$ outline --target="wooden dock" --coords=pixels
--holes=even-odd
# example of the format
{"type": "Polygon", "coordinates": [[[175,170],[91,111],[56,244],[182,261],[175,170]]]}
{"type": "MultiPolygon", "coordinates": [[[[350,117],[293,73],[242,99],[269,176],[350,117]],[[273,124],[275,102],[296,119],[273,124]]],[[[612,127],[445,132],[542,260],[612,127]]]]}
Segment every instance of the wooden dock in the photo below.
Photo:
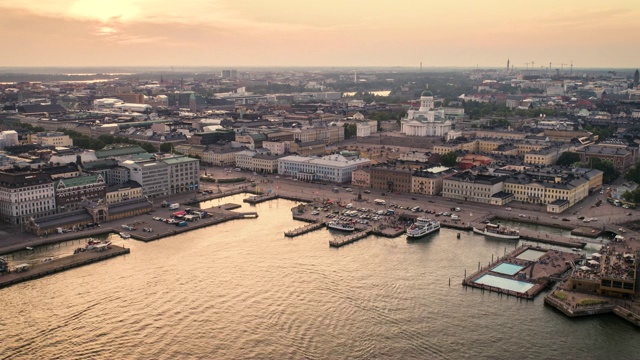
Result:
{"type": "Polygon", "coordinates": [[[286,232],[283,234],[287,237],[294,237],[305,234],[312,231],[319,229],[325,226],[326,225],[322,222],[315,222],[317,223],[312,223],[286,232]]]}
{"type": "Polygon", "coordinates": [[[357,233],[342,237],[331,240],[329,242],[330,247],[336,247],[336,248],[352,243],[361,239],[368,236],[371,232],[372,231],[368,229],[357,233]]]}
{"type": "Polygon", "coordinates": [[[0,276],[0,288],[6,287],[52,274],[74,268],[104,260],[126,254],[130,253],[130,249],[118,246],[112,245],[107,250],[99,252],[97,251],[88,251],[64,257],[47,262],[32,265],[28,270],[21,272],[14,272],[0,276]]]}

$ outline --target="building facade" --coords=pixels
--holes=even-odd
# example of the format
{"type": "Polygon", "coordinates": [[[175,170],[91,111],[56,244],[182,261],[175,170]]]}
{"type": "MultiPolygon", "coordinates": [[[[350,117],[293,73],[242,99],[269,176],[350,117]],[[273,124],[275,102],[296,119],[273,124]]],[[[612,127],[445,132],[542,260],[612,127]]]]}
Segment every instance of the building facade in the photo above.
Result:
{"type": "Polygon", "coordinates": [[[32,217],[36,218],[55,214],[56,210],[56,203],[54,185],[50,175],[36,172],[24,171],[11,173],[0,172],[0,217],[2,221],[13,225],[25,223],[32,217]]]}
{"type": "Polygon", "coordinates": [[[320,158],[296,156],[286,156],[278,159],[278,174],[287,175],[306,181],[321,180],[338,183],[347,183],[351,181],[353,171],[370,164],[370,159],[356,159],[350,160],[340,155],[331,155],[320,158]]]}
{"type": "Polygon", "coordinates": [[[443,179],[442,197],[447,198],[464,201],[470,201],[488,204],[492,203],[492,197],[503,190],[503,183],[500,177],[484,175],[474,175],[469,172],[465,172],[443,179]]]}

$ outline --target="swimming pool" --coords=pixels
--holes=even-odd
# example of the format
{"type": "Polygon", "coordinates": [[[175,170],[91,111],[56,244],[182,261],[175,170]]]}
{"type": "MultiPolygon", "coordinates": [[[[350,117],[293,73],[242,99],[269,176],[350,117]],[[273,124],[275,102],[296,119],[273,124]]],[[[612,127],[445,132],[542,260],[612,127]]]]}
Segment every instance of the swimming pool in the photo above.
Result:
{"type": "Polygon", "coordinates": [[[547,251],[534,250],[532,249],[528,249],[522,253],[516,257],[516,258],[529,261],[536,261],[542,256],[547,253],[545,252],[547,251]]]}
{"type": "Polygon", "coordinates": [[[488,274],[486,274],[473,281],[478,284],[482,284],[507,290],[524,293],[535,285],[530,283],[500,277],[488,274]]]}
{"type": "Polygon", "coordinates": [[[514,275],[522,269],[525,268],[522,266],[509,263],[502,263],[490,270],[493,272],[508,275],[514,275]]]}

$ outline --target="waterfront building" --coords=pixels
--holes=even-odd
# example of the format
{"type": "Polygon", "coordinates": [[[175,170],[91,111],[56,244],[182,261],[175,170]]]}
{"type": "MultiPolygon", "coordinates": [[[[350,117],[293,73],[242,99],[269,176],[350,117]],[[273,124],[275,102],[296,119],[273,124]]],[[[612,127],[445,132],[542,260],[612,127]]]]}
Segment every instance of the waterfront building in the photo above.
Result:
{"type": "Polygon", "coordinates": [[[193,158],[186,156],[172,156],[168,157],[164,157],[161,161],[168,166],[169,182],[169,194],[176,194],[196,190],[199,188],[200,170],[200,163],[198,159],[193,158]]]}
{"type": "Polygon", "coordinates": [[[412,170],[405,168],[388,167],[379,165],[370,168],[370,180],[371,188],[394,192],[403,192],[407,193],[411,191],[412,179],[412,170]]]}
{"type": "Polygon", "coordinates": [[[353,171],[370,164],[370,160],[362,158],[349,160],[340,155],[330,155],[320,158],[296,156],[286,156],[278,159],[278,172],[279,174],[292,176],[301,180],[311,181],[314,180],[321,180],[339,183],[345,183],[351,181],[353,171]]]}
{"type": "Polygon", "coordinates": [[[25,171],[14,171],[12,172],[0,172],[0,217],[2,221],[11,224],[19,224],[26,223],[29,218],[34,217],[36,218],[53,214],[56,212],[56,203],[54,185],[50,175],[41,172],[25,171]]]}
{"type": "Polygon", "coordinates": [[[521,174],[504,179],[504,191],[514,195],[514,200],[526,203],[543,204],[547,205],[547,211],[554,213],[562,212],[584,198],[589,195],[589,180],[583,177],[575,178],[571,175],[563,174],[553,174],[550,179],[545,179],[542,175],[537,177],[535,173],[521,174]]]}
{"type": "Polygon", "coordinates": [[[442,166],[435,166],[428,168],[420,169],[413,172],[411,179],[411,192],[413,193],[425,195],[438,195],[441,193],[443,186],[443,180],[454,175],[458,172],[454,169],[442,166]]]}
{"type": "Polygon", "coordinates": [[[278,169],[278,159],[284,157],[284,155],[268,154],[256,154],[252,160],[252,166],[251,170],[259,173],[266,174],[270,174],[277,173],[278,169]]]}
{"type": "Polygon", "coordinates": [[[443,179],[442,197],[447,198],[464,201],[470,201],[488,204],[492,204],[492,197],[498,193],[503,191],[503,181],[501,177],[480,174],[475,175],[467,171],[443,179]]]}
{"type": "Polygon", "coordinates": [[[80,202],[87,200],[96,201],[105,199],[106,187],[104,179],[100,174],[93,174],[89,175],[81,176],[70,178],[63,178],[59,179],[54,182],[55,195],[56,205],[59,212],[73,211],[80,208],[80,202]]]}
{"type": "Polygon", "coordinates": [[[253,158],[256,154],[256,151],[244,150],[235,154],[235,165],[237,168],[251,170],[253,167],[253,158]]]}
{"type": "Polygon", "coordinates": [[[608,245],[592,255],[590,260],[586,261],[585,265],[576,268],[569,279],[569,284],[571,288],[575,290],[596,293],[607,296],[611,296],[619,298],[629,298],[634,296],[637,282],[636,257],[634,252],[624,252],[616,251],[615,247],[608,245]]]}
{"type": "Polygon", "coordinates": [[[130,179],[139,183],[142,187],[142,195],[151,198],[161,196],[165,196],[170,194],[169,175],[169,166],[162,161],[154,160],[142,160],[138,161],[130,160],[126,160],[119,163],[122,166],[130,170],[130,179]]]}
{"type": "Polygon", "coordinates": [[[138,183],[134,181],[129,181],[122,184],[117,184],[107,187],[105,196],[107,204],[112,204],[130,200],[133,199],[137,199],[142,197],[142,186],[138,183]]]}

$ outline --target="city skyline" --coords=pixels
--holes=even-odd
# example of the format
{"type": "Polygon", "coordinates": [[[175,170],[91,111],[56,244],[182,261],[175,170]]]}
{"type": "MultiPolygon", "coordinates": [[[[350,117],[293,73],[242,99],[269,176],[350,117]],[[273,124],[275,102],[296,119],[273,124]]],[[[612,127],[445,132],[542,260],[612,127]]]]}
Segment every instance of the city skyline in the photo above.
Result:
{"type": "Polygon", "coordinates": [[[611,4],[593,1],[570,1],[559,3],[547,0],[524,5],[520,3],[458,1],[445,3],[373,3],[365,1],[306,3],[283,0],[270,2],[250,1],[188,1],[142,0],[126,1],[64,0],[55,2],[0,0],[0,29],[4,35],[5,49],[0,56],[0,66],[289,66],[314,67],[321,66],[412,67],[506,67],[507,58],[516,69],[570,67],[635,68],[640,51],[633,44],[640,27],[634,19],[640,14],[640,4],[630,1],[622,1],[611,4]]]}

